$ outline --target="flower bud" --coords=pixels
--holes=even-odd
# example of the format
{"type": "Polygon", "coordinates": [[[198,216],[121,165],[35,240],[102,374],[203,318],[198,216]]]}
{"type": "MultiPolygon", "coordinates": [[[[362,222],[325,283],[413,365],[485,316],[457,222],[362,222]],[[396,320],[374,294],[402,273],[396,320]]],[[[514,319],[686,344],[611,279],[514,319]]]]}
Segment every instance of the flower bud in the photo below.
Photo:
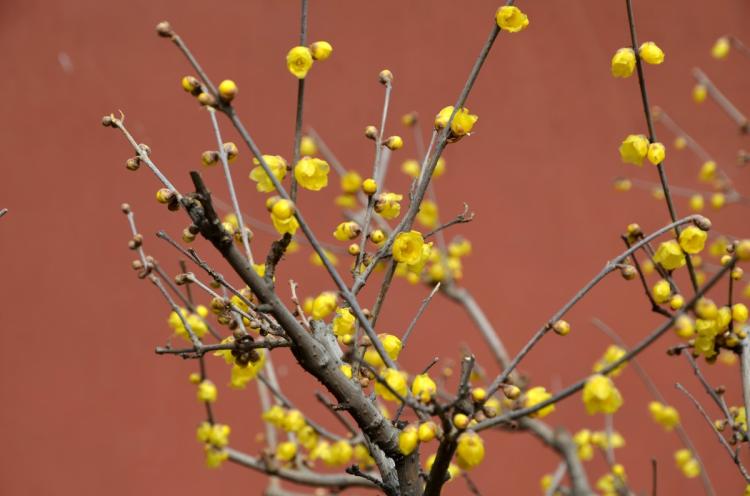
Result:
{"type": "Polygon", "coordinates": [[[238,88],[235,82],[231,80],[224,80],[219,84],[218,89],[219,97],[223,102],[228,103],[234,99],[238,92],[238,88]]]}
{"type": "Polygon", "coordinates": [[[571,329],[570,324],[566,321],[561,319],[557,321],[553,324],[552,328],[554,332],[561,336],[564,336],[570,333],[571,329]]]}
{"type": "Polygon", "coordinates": [[[133,158],[129,158],[126,162],[126,168],[131,171],[137,171],[140,167],[140,159],[137,157],[131,157],[133,158]]]}
{"type": "Polygon", "coordinates": [[[216,106],[216,100],[214,96],[209,94],[205,92],[201,92],[198,96],[197,98],[200,104],[204,106],[209,106],[213,107],[216,106]]]}
{"type": "Polygon", "coordinates": [[[215,151],[204,151],[201,155],[201,162],[206,166],[211,166],[216,165],[219,159],[219,154],[215,151]]]}
{"type": "Polygon", "coordinates": [[[159,203],[164,204],[168,204],[172,202],[176,197],[175,192],[171,190],[166,188],[161,188],[163,189],[158,190],[156,194],[156,198],[159,203]]]}
{"type": "MultiPolygon", "coordinates": [[[[376,127],[371,125],[366,127],[365,132],[365,137],[369,139],[373,140],[377,139],[377,136],[378,132],[376,127]]],[[[105,126],[107,125],[106,123],[105,126]]]]}
{"type": "Polygon", "coordinates": [[[377,184],[375,180],[371,178],[368,178],[363,181],[362,185],[362,189],[365,194],[369,196],[374,195],[377,191],[377,184]]]}
{"type": "Polygon", "coordinates": [[[703,231],[708,231],[711,229],[712,225],[711,221],[707,218],[703,216],[697,216],[693,221],[696,227],[697,227],[703,231]]]}
{"type": "Polygon", "coordinates": [[[227,156],[227,161],[231,162],[238,157],[239,152],[238,148],[234,142],[228,142],[223,144],[224,151],[227,156]]]}
{"type": "Polygon", "coordinates": [[[620,271],[620,272],[622,276],[625,280],[631,280],[635,278],[637,274],[637,272],[635,268],[631,265],[627,264],[621,266],[620,271]]]}
{"type": "Polygon", "coordinates": [[[514,385],[507,385],[503,387],[503,392],[505,396],[509,399],[514,400],[518,398],[520,396],[521,392],[520,388],[514,385]]]}
{"type": "Polygon", "coordinates": [[[399,136],[392,136],[385,139],[384,145],[391,150],[398,150],[402,148],[404,144],[403,139],[399,136]]]}
{"type": "Polygon", "coordinates": [[[319,41],[311,44],[309,48],[311,52],[312,58],[317,61],[321,61],[325,60],[329,58],[333,50],[331,44],[325,41],[319,41]]]}
{"type": "Polygon", "coordinates": [[[157,24],[156,29],[158,36],[163,37],[172,37],[174,33],[173,32],[170,23],[166,21],[162,21],[157,24]]]}
{"type": "Polygon", "coordinates": [[[393,79],[393,75],[391,71],[387,69],[383,69],[379,74],[379,82],[384,85],[387,85],[392,83],[393,79]]]}

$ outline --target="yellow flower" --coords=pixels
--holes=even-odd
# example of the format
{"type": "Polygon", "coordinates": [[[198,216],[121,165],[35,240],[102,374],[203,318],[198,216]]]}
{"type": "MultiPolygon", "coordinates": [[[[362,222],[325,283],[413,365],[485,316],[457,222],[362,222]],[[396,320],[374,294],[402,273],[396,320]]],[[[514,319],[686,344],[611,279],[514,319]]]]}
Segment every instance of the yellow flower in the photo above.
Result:
{"type": "MultiPolygon", "coordinates": [[[[319,267],[323,267],[324,265],[323,261],[320,256],[317,252],[313,252],[310,256],[310,262],[314,265],[319,267]]],[[[338,262],[338,258],[332,253],[328,250],[324,249],[322,251],[331,264],[335,266],[338,262]]]]}
{"type": "Polygon", "coordinates": [[[419,440],[418,435],[417,429],[414,425],[410,425],[406,427],[399,434],[399,448],[402,454],[407,455],[411,454],[415,450],[418,445],[419,440]]]}
{"type": "Polygon", "coordinates": [[[649,144],[648,139],[643,135],[628,135],[619,148],[620,155],[623,162],[641,166],[645,157],[647,156],[649,144]]]}
{"type": "Polygon", "coordinates": [[[288,53],[286,58],[287,68],[293,75],[299,79],[304,79],[313,64],[313,58],[311,50],[308,47],[298,46],[291,49],[288,53]]]}
{"type": "Polygon", "coordinates": [[[676,425],[680,424],[680,419],[679,414],[675,408],[671,406],[663,404],[657,401],[653,401],[649,403],[648,407],[654,421],[663,426],[666,431],[672,431],[676,425]]]}
{"type": "Polygon", "coordinates": [[[331,44],[325,41],[319,41],[311,44],[310,46],[310,50],[312,58],[317,61],[321,61],[325,60],[329,58],[333,50],[331,44]]]}
{"type": "Polygon", "coordinates": [[[371,455],[367,447],[363,444],[356,444],[353,449],[353,455],[355,459],[361,467],[370,467],[375,465],[375,461],[371,455]]]}
{"type": "Polygon", "coordinates": [[[317,158],[303,157],[296,165],[294,169],[294,174],[296,179],[301,186],[309,190],[318,191],[327,186],[328,180],[329,164],[325,161],[317,158]]]}
{"type": "Polygon", "coordinates": [[[353,376],[353,370],[351,365],[347,363],[343,363],[339,368],[342,373],[350,380],[353,376]]]}
{"type": "Polygon", "coordinates": [[[668,281],[662,279],[657,281],[652,288],[652,296],[656,303],[664,303],[670,300],[671,294],[671,287],[668,281]]]}
{"type": "Polygon", "coordinates": [[[385,192],[385,193],[380,194],[374,206],[374,210],[384,218],[389,220],[397,217],[400,213],[400,202],[403,198],[403,196],[399,194],[385,192]]]}
{"type": "Polygon", "coordinates": [[[394,240],[392,249],[393,255],[393,259],[397,262],[401,262],[410,265],[418,264],[422,258],[422,252],[424,244],[424,240],[420,232],[411,230],[413,231],[399,233],[394,240]]]}
{"type": "Polygon", "coordinates": [[[289,441],[278,443],[275,455],[276,459],[283,462],[288,462],[294,459],[296,455],[297,451],[297,447],[295,443],[289,441]]]}
{"type": "Polygon", "coordinates": [[[499,8],[496,13],[496,20],[497,24],[501,29],[511,33],[519,32],[528,27],[529,23],[528,17],[519,9],[514,6],[507,6],[507,5],[499,8]]]}
{"type": "Polygon", "coordinates": [[[415,377],[412,383],[412,393],[417,399],[423,403],[428,403],[437,391],[437,386],[427,373],[420,374],[415,377]]]}
{"type": "Polygon", "coordinates": [[[413,178],[417,178],[419,175],[421,167],[417,160],[410,159],[403,162],[401,169],[405,174],[413,178]]]}
{"type": "Polygon", "coordinates": [[[653,257],[654,261],[659,264],[664,268],[671,271],[684,266],[686,262],[684,254],[678,242],[674,240],[669,240],[660,244],[659,247],[653,257]]]}
{"type": "Polygon", "coordinates": [[[699,172],[699,180],[710,183],[710,182],[714,181],[717,168],[716,161],[710,160],[703,163],[699,172]]]}
{"type": "Polygon", "coordinates": [[[231,372],[230,386],[236,389],[244,389],[251,380],[255,379],[264,366],[266,358],[266,351],[262,349],[257,350],[260,359],[254,362],[250,362],[245,365],[234,363],[231,372]]]}
{"type": "Polygon", "coordinates": [[[402,138],[399,136],[390,136],[383,142],[383,146],[384,146],[394,151],[403,148],[404,143],[402,138]]]}
{"type": "Polygon", "coordinates": [[[675,323],[675,331],[678,336],[684,339],[688,339],[692,338],[695,333],[694,323],[690,317],[686,315],[681,315],[675,323]]]}
{"type": "Polygon", "coordinates": [[[703,196],[699,193],[692,195],[689,201],[691,209],[696,212],[700,212],[703,210],[705,202],[703,196]]]}
{"type": "Polygon", "coordinates": [[[388,385],[390,389],[379,381],[376,382],[375,387],[375,392],[385,400],[390,401],[394,401],[399,400],[397,396],[393,394],[392,390],[402,397],[406,396],[408,389],[407,380],[407,376],[404,372],[389,368],[385,368],[382,372],[382,378],[388,385]]]}
{"type": "Polygon", "coordinates": [[[479,435],[472,431],[468,431],[460,434],[457,441],[456,456],[456,461],[460,468],[467,470],[474,468],[482,462],[485,455],[485,451],[483,441],[479,435]]]}
{"type": "Polygon", "coordinates": [[[277,427],[281,428],[283,424],[285,418],[286,412],[284,408],[279,405],[274,405],[268,410],[261,414],[262,419],[271,424],[277,427]]]}
{"type": "Polygon", "coordinates": [[[334,335],[340,338],[354,333],[354,324],[356,320],[349,308],[336,308],[336,315],[332,322],[333,331],[334,335]]]}
{"type": "Polygon", "coordinates": [[[223,80],[218,87],[218,92],[220,97],[223,101],[228,102],[232,101],[238,92],[237,86],[235,82],[231,80],[223,80]]]}
{"type": "Polygon", "coordinates": [[[688,449],[682,449],[675,452],[674,456],[676,464],[687,478],[693,478],[700,475],[700,465],[688,449]]]}
{"type": "Polygon", "coordinates": [[[472,244],[468,239],[462,238],[454,239],[448,246],[448,252],[451,257],[456,257],[458,258],[466,256],[470,254],[472,249],[472,244]]]}
{"type": "Polygon", "coordinates": [[[665,160],[665,146],[661,143],[657,142],[649,144],[647,155],[648,159],[653,165],[657,165],[661,163],[665,160]]]}
{"type": "Polygon", "coordinates": [[[198,384],[197,394],[197,398],[199,401],[211,403],[215,402],[217,398],[217,389],[213,382],[205,378],[202,382],[198,384]]]}
{"type": "Polygon", "coordinates": [[[299,150],[300,155],[305,156],[312,156],[316,154],[318,150],[315,141],[312,137],[308,136],[304,136],[301,138],[299,150]]]}
{"type": "Polygon", "coordinates": [[[664,52],[653,42],[645,42],[640,46],[639,51],[639,55],[641,59],[647,63],[652,64],[661,64],[664,60],[664,52]]]}
{"type": "Polygon", "coordinates": [[[727,57],[729,53],[730,49],[730,40],[726,37],[719,37],[716,41],[712,47],[711,54],[713,58],[719,59],[723,59],[727,57]]]}
{"type": "Polygon", "coordinates": [[[733,320],[739,324],[744,324],[748,320],[749,314],[748,308],[745,304],[741,303],[737,303],[731,306],[731,312],[733,320]]]}
{"type": "Polygon", "coordinates": [[[318,436],[314,428],[308,425],[306,425],[296,433],[298,440],[302,446],[309,450],[314,448],[318,441],[318,436]]]}
{"type": "MultiPolygon", "coordinates": [[[[610,365],[619,361],[627,353],[624,349],[616,345],[610,345],[605,351],[603,355],[594,365],[593,372],[599,372],[610,365]]],[[[617,377],[621,373],[627,363],[624,362],[609,373],[610,377],[617,377]]]]}
{"type": "Polygon", "coordinates": [[[712,195],[711,200],[711,206],[716,209],[719,209],[725,205],[726,199],[725,195],[723,193],[717,192],[712,195]]]}
{"type": "Polygon", "coordinates": [[[228,453],[225,451],[220,449],[216,449],[207,443],[204,447],[206,457],[205,461],[207,468],[216,468],[220,466],[222,462],[228,459],[228,453]]]}
{"type": "MultiPolygon", "coordinates": [[[[382,344],[388,356],[393,360],[397,360],[403,346],[401,340],[392,334],[383,333],[378,335],[378,339],[382,344]]],[[[385,365],[376,349],[373,347],[369,347],[365,353],[363,358],[367,363],[376,368],[382,367],[385,365]]]]}
{"type": "MultiPolygon", "coordinates": [[[[252,162],[257,165],[251,170],[249,178],[257,183],[257,190],[261,192],[271,192],[275,190],[273,183],[260,164],[261,163],[255,157],[252,162]]],[[[277,180],[280,181],[285,177],[287,169],[287,163],[281,156],[263,155],[264,160],[277,180]]]]}
{"type": "Polygon", "coordinates": [[[588,413],[593,414],[599,412],[611,414],[616,412],[621,406],[623,401],[621,395],[610,378],[603,375],[598,374],[590,377],[584,386],[582,395],[584,404],[588,413]]]}
{"type": "Polygon", "coordinates": [[[685,138],[683,136],[679,136],[675,138],[674,142],[674,146],[677,150],[681,150],[685,148],[687,146],[687,142],[685,138]]]}
{"type": "Polygon", "coordinates": [[[437,425],[432,421],[427,421],[419,425],[418,430],[418,435],[420,442],[428,442],[432,440],[437,436],[438,430],[437,425]]]}
{"type": "Polygon", "coordinates": [[[357,172],[353,171],[348,171],[341,177],[340,182],[341,187],[342,191],[348,194],[355,194],[359,189],[362,183],[362,178],[357,172]]]}
{"type": "MultiPolygon", "coordinates": [[[[453,135],[460,137],[470,133],[474,125],[478,121],[478,116],[470,114],[468,109],[464,107],[457,111],[451,123],[451,130],[453,135]]],[[[435,129],[438,130],[444,129],[447,125],[454,108],[453,106],[447,106],[440,110],[435,119],[435,129]]]]}
{"type": "Polygon", "coordinates": [[[706,100],[707,94],[707,87],[701,84],[696,84],[693,88],[692,93],[692,97],[695,102],[699,104],[706,100]]]}
{"type": "MultiPolygon", "coordinates": [[[[553,396],[546,391],[545,387],[538,386],[530,389],[526,392],[525,397],[524,408],[530,408],[549,399],[553,396]]],[[[554,402],[529,415],[531,418],[542,418],[552,413],[555,409],[554,402]]]]}
{"type": "Polygon", "coordinates": [[[305,418],[302,412],[296,409],[292,409],[287,411],[285,415],[281,425],[282,429],[288,432],[297,432],[307,425],[305,418]]]}
{"type": "Polygon", "coordinates": [[[679,236],[679,244],[683,251],[690,254],[696,254],[702,251],[704,248],[707,237],[707,233],[695,226],[691,225],[682,230],[679,236]]]}
{"type": "Polygon", "coordinates": [[[283,234],[288,233],[293,235],[299,227],[299,224],[295,216],[291,215],[291,214],[287,216],[287,207],[292,204],[288,200],[280,199],[276,203],[272,209],[270,216],[274,227],[278,233],[283,234]]]}
{"type": "Polygon", "coordinates": [[[349,241],[355,239],[361,232],[361,228],[356,222],[350,221],[339,223],[333,234],[334,238],[340,241],[349,241]]]}
{"type": "Polygon", "coordinates": [[[611,61],[611,72],[614,77],[625,78],[630,77],[633,73],[636,66],[636,59],[635,54],[632,48],[619,48],[616,52],[611,61]]]}
{"type": "Polygon", "coordinates": [[[436,203],[430,200],[425,200],[421,203],[419,212],[417,214],[417,221],[426,227],[432,229],[436,227],[438,222],[438,208],[436,203]]]}
{"type": "Polygon", "coordinates": [[[332,292],[323,292],[313,300],[311,313],[314,319],[323,319],[333,312],[336,308],[337,300],[336,294],[332,292]]]}

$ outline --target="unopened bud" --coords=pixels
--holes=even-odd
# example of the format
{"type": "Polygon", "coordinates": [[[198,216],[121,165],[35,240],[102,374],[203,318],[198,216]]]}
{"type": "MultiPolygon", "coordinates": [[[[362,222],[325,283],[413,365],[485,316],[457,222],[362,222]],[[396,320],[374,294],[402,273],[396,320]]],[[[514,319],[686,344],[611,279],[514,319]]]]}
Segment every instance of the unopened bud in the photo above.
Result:
{"type": "Polygon", "coordinates": [[[509,399],[514,400],[516,399],[520,396],[521,392],[520,388],[514,385],[507,385],[503,387],[503,392],[505,396],[509,399]]]}
{"type": "Polygon", "coordinates": [[[125,203],[122,203],[120,209],[121,207],[121,211],[125,214],[129,214],[131,212],[131,208],[129,204],[125,203]]]}
{"type": "Polygon", "coordinates": [[[166,21],[161,21],[163,22],[158,23],[156,27],[156,31],[159,37],[173,37],[173,32],[170,23],[166,21]]]}
{"type": "Polygon", "coordinates": [[[383,69],[379,74],[379,82],[382,84],[387,85],[391,83],[393,79],[393,75],[391,71],[387,69],[383,69]]]}
{"type": "Polygon", "coordinates": [[[704,231],[708,231],[711,229],[712,225],[711,221],[707,218],[703,216],[696,216],[693,222],[698,228],[704,231]]]}
{"type": "Polygon", "coordinates": [[[131,171],[137,171],[140,167],[140,159],[137,157],[133,157],[126,160],[126,168],[131,171]]]}
{"type": "Polygon", "coordinates": [[[134,250],[139,248],[142,244],[143,240],[143,236],[140,234],[136,234],[128,243],[129,249],[134,250]]]}
{"type": "Polygon", "coordinates": [[[631,280],[635,278],[637,274],[636,270],[633,266],[628,264],[625,264],[620,267],[620,272],[623,278],[627,280],[631,280]]]}
{"type": "Polygon", "coordinates": [[[366,138],[373,140],[377,139],[378,132],[376,127],[371,125],[365,128],[365,134],[364,132],[366,138]]]}

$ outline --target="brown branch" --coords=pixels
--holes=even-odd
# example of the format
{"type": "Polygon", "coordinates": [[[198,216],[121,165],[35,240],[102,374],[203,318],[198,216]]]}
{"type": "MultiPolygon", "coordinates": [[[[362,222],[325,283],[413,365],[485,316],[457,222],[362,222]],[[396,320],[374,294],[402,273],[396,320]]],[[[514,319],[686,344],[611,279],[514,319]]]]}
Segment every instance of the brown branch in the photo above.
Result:
{"type": "Polygon", "coordinates": [[[741,133],[746,134],[750,131],[750,126],[747,117],[738,109],[731,102],[716,86],[701,69],[696,67],[692,69],[692,74],[698,83],[706,87],[709,95],[739,127],[741,133]]]}
{"type": "Polygon", "coordinates": [[[468,211],[468,204],[464,203],[464,208],[463,212],[450,221],[445,223],[426,233],[423,237],[425,240],[434,235],[453,225],[458,224],[471,222],[474,219],[475,215],[474,213],[468,211]]]}

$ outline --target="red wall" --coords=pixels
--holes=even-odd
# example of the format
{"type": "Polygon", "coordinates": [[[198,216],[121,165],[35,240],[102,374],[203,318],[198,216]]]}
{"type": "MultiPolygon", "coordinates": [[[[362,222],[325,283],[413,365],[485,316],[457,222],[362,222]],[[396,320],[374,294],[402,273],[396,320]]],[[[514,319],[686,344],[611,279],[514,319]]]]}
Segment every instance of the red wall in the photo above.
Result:
{"type": "MultiPolygon", "coordinates": [[[[291,156],[296,84],[284,66],[284,54],[297,41],[298,3],[289,1],[162,2],[10,1],[0,3],[0,41],[5,69],[0,79],[3,113],[0,147],[4,155],[0,204],[11,212],[0,221],[2,361],[0,422],[6,462],[0,465],[0,491],[4,494],[144,494],[212,491],[226,495],[261,493],[264,478],[230,464],[217,471],[205,469],[193,431],[203,412],[186,377],[195,364],[152,354],[169,336],[166,306],[150,283],[138,280],[129,268],[128,229],[118,205],[131,202],[148,250],[172,271],[177,267],[175,254],[151,235],[161,227],[177,235],[186,224],[185,215],[169,213],[152,201],[158,185],[145,169],[133,175],[122,167],[132,153],[119,134],[98,125],[102,115],[121,109],[137,139],[151,145],[154,159],[183,191],[189,188],[188,170],[199,167],[199,153],[214,146],[208,118],[178,86],[190,69],[171,44],[154,36],[154,24],[169,18],[216,81],[231,76],[240,86],[237,108],[264,152],[291,156]]],[[[650,164],[639,170],[620,164],[616,148],[626,133],[645,132],[636,79],[616,80],[609,75],[609,58],[628,40],[624,2],[520,2],[532,23],[522,34],[500,37],[466,106],[481,116],[474,135],[447,149],[448,173],[437,182],[444,218],[459,212],[465,200],[477,215],[473,223],[453,229],[474,241],[475,252],[465,263],[465,279],[513,352],[622,247],[617,235],[634,220],[650,231],[668,222],[665,205],[640,191],[617,195],[609,185],[614,176],[631,173],[652,182],[657,176],[650,164]]],[[[308,80],[305,123],[316,127],[346,165],[366,175],[372,162],[372,144],[361,137],[363,128],[379,119],[383,92],[376,75],[385,66],[396,74],[388,131],[403,133],[408,145],[396,155],[389,185],[407,191],[397,165],[414,156],[413,141],[396,118],[415,109],[428,119],[442,107],[453,103],[491,25],[496,2],[407,1],[310,3],[310,38],[330,40],[335,49],[332,59],[314,67],[308,80]]],[[[653,102],[665,108],[722,163],[741,189],[750,190],[749,170],[735,166],[735,152],[749,143],[712,102],[697,108],[690,99],[690,67],[701,66],[739,107],[750,112],[750,61],[734,52],[724,63],[711,60],[708,50],[716,37],[730,32],[750,43],[750,6],[743,0],[712,1],[635,1],[641,40],[656,40],[667,54],[665,65],[645,68],[653,102]]],[[[637,341],[660,321],[649,313],[639,285],[614,275],[568,316],[575,330],[568,338],[548,337],[522,365],[535,383],[554,388],[585,375],[608,342],[588,321],[595,315],[617,328],[629,344],[637,341]]],[[[700,494],[700,482],[682,478],[671,457],[679,442],[650,421],[645,390],[631,369],[618,380],[626,403],[614,421],[629,443],[618,455],[638,491],[649,486],[651,457],[657,458],[661,494],[700,494]]],[[[701,393],[685,362],[662,352],[677,339],[669,335],[643,356],[642,362],[679,410],[704,459],[719,494],[739,494],[743,486],[737,471],[686,399],[673,393],[675,380],[701,393]]],[[[555,469],[556,457],[524,434],[487,433],[492,461],[474,475],[483,494],[537,494],[539,476],[555,469]]],[[[482,342],[458,307],[441,302],[428,309],[403,356],[405,365],[415,371],[436,355],[456,361],[459,343],[467,343],[490,373],[496,372],[482,342]]],[[[232,444],[255,454],[260,448],[254,436],[261,431],[255,390],[220,391],[217,416],[233,426],[232,444]]],[[[398,281],[386,305],[381,330],[403,331],[427,290],[398,281]]],[[[306,250],[285,262],[279,273],[280,286],[294,276],[305,295],[331,288],[321,269],[310,270],[306,250]]],[[[311,397],[311,382],[299,382],[287,351],[274,352],[286,393],[324,419],[311,397]]],[[[330,192],[302,195],[301,203],[319,234],[331,231],[339,216],[331,207],[330,192]]],[[[667,171],[673,184],[696,187],[697,158],[668,146],[667,171]]],[[[588,417],[575,396],[548,419],[554,424],[601,429],[601,417],[588,417]]],[[[245,210],[263,217],[262,200],[247,179],[248,151],[234,166],[245,210]]],[[[746,206],[709,214],[718,231],[748,236],[746,206]]],[[[731,404],[739,402],[737,369],[718,365],[706,370],[714,384],[727,384],[731,404]]],[[[204,171],[218,196],[227,198],[219,169],[204,171]]],[[[606,469],[597,461],[587,466],[593,483],[606,469]]],[[[209,370],[223,384],[224,366],[216,361],[209,370]]],[[[449,485],[451,495],[468,492],[461,481],[449,485]]],[[[270,238],[259,235],[256,251],[263,251],[270,238]]],[[[656,131],[670,144],[672,136],[659,126],[656,131]]],[[[685,198],[678,199],[678,212],[687,213],[685,198]]],[[[210,247],[198,242],[200,253],[210,254],[210,247]]],[[[372,287],[363,301],[371,305],[372,287]]]]}

